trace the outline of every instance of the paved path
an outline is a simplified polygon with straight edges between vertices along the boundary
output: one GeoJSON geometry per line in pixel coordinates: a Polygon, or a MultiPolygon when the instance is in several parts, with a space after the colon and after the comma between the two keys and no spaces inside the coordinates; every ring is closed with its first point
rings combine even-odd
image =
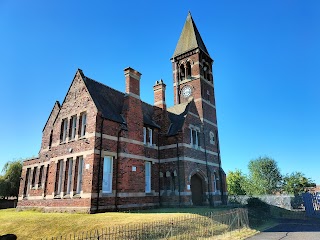
{"type": "Polygon", "coordinates": [[[281,220],[279,224],[272,228],[266,230],[248,239],[251,240],[320,240],[320,221],[316,219],[317,220],[281,220]]]}

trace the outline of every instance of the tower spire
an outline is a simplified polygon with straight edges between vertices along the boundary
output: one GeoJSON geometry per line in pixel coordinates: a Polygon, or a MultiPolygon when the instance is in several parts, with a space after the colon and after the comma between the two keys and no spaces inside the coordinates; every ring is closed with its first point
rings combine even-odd
{"type": "Polygon", "coordinates": [[[180,37],[173,55],[173,57],[175,57],[184,53],[190,51],[194,49],[199,48],[209,56],[210,56],[204,43],[196,26],[192,18],[191,13],[192,12],[188,11],[187,19],[186,20],[182,31],[180,37]]]}

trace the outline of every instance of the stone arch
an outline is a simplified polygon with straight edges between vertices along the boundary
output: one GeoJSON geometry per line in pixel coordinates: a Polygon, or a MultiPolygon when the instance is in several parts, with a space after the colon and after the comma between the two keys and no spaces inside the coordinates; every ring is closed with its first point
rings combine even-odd
{"type": "Polygon", "coordinates": [[[208,180],[205,173],[200,169],[198,168],[196,168],[192,170],[188,176],[188,180],[189,182],[191,181],[191,177],[195,174],[199,174],[200,176],[203,180],[203,181],[207,183],[208,181],[208,180]]]}

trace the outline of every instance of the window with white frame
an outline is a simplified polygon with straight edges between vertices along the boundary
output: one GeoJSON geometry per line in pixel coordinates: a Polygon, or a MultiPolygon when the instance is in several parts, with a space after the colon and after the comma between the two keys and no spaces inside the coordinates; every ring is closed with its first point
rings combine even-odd
{"type": "Polygon", "coordinates": [[[75,115],[71,117],[70,122],[69,137],[70,141],[71,140],[75,139],[76,132],[77,116],[75,115]]]}
{"type": "Polygon", "coordinates": [[[67,193],[65,194],[70,194],[71,188],[72,178],[73,162],[73,158],[68,158],[67,163],[68,170],[67,181],[67,193]]]}
{"type": "Polygon", "coordinates": [[[146,193],[150,193],[151,191],[151,162],[145,162],[145,191],[146,193]]]}
{"type": "Polygon", "coordinates": [[[143,141],[145,145],[147,145],[152,146],[153,142],[153,130],[150,128],[143,127],[143,141]]]}
{"type": "Polygon", "coordinates": [[[199,147],[200,145],[200,131],[198,129],[190,128],[190,144],[195,147],[199,147]]]}
{"type": "Polygon", "coordinates": [[[210,131],[209,135],[210,139],[210,144],[215,144],[215,136],[214,132],[210,131]]]}
{"type": "Polygon", "coordinates": [[[62,187],[62,183],[63,167],[63,160],[59,160],[57,165],[56,180],[56,195],[59,195],[61,193],[62,187]]]}
{"type": "Polygon", "coordinates": [[[38,188],[42,187],[43,179],[42,180],[44,171],[44,165],[42,165],[41,167],[40,165],[39,173],[38,184],[38,188]]]}
{"type": "Polygon", "coordinates": [[[80,126],[80,137],[81,137],[85,136],[86,132],[87,120],[87,115],[84,111],[84,113],[81,113],[80,118],[81,123],[80,126]]]}
{"type": "Polygon", "coordinates": [[[61,125],[60,140],[61,142],[65,142],[67,137],[68,120],[66,117],[64,120],[63,118],[61,125]]]}
{"type": "Polygon", "coordinates": [[[143,137],[144,141],[143,139],[144,144],[147,144],[147,131],[146,127],[143,127],[143,137]]]}
{"type": "Polygon", "coordinates": [[[82,182],[83,168],[84,160],[83,162],[83,157],[81,156],[77,158],[77,178],[76,193],[79,194],[82,190],[82,182]]]}
{"type": "Polygon", "coordinates": [[[152,140],[153,136],[153,132],[152,129],[148,128],[148,130],[149,136],[148,134],[149,141],[149,145],[152,146],[153,141],[152,140]]]}
{"type": "Polygon", "coordinates": [[[113,160],[111,156],[106,156],[104,157],[103,170],[103,177],[102,192],[105,193],[112,193],[112,180],[113,164],[113,160]]]}

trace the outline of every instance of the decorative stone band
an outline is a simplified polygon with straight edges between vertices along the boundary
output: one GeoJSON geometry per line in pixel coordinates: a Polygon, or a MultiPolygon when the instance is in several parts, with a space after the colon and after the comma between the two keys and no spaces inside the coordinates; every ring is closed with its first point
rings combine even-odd
{"type": "Polygon", "coordinates": [[[140,96],[131,92],[129,93],[125,93],[125,96],[130,96],[140,100],[140,96]]]}
{"type": "Polygon", "coordinates": [[[216,108],[216,106],[212,104],[207,100],[203,98],[198,98],[193,100],[195,101],[193,102],[197,102],[201,101],[205,103],[214,108],[216,108]]]}

